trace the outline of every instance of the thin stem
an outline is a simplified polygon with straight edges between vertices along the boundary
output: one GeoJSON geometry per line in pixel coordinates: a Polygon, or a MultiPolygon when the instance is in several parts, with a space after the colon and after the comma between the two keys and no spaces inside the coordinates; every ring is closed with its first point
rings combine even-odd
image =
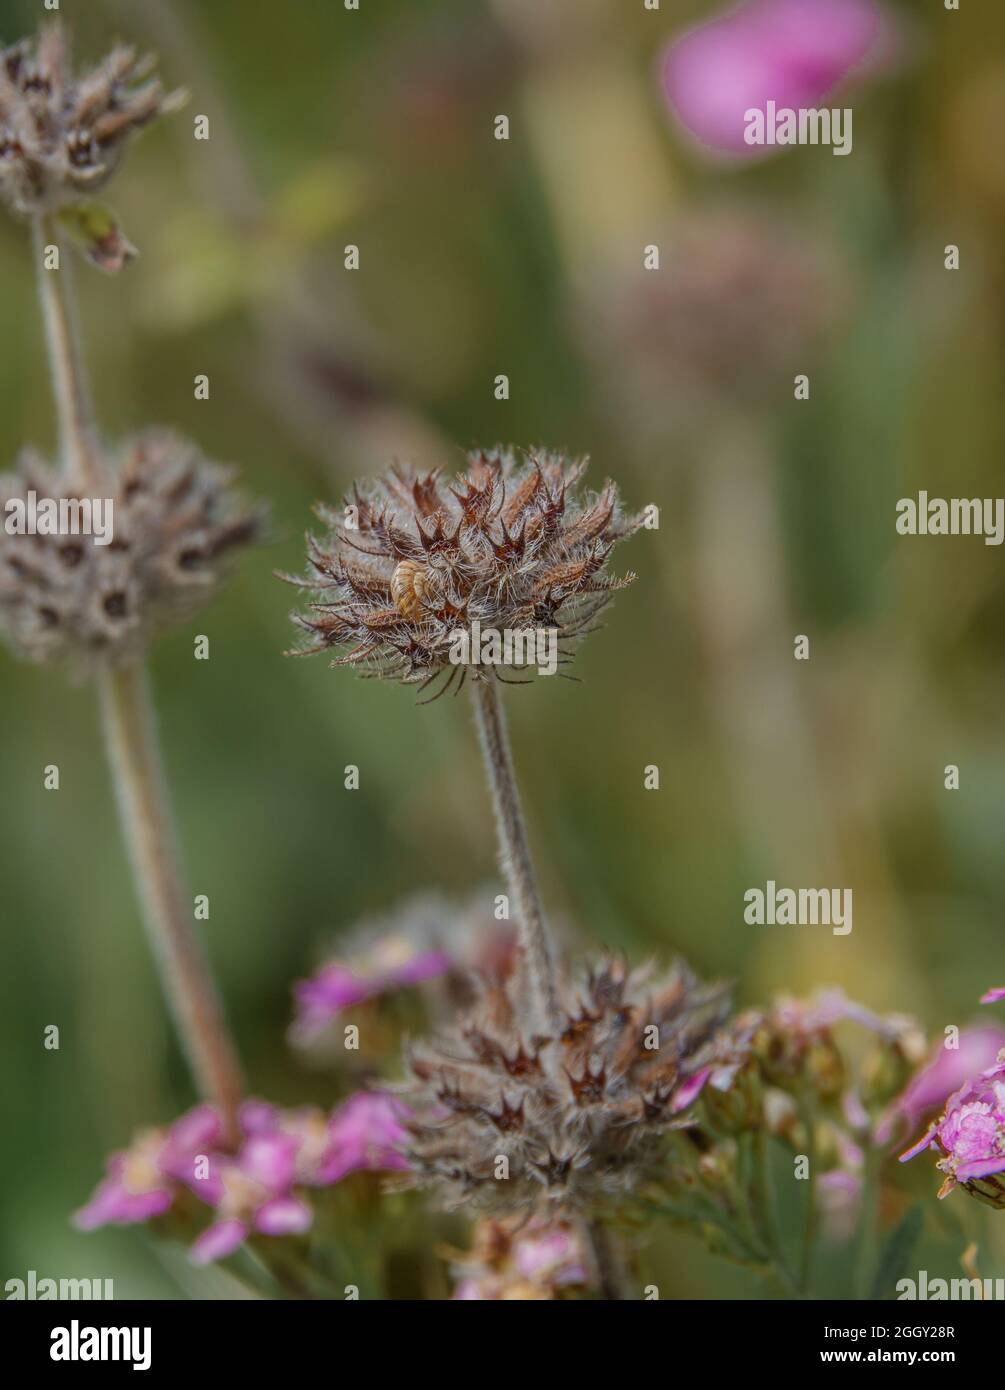
{"type": "Polygon", "coordinates": [[[102,475],[95,433],[87,374],[81,350],[74,305],[71,262],[65,247],[60,245],[51,217],[38,215],[33,221],[33,245],[52,381],[58,416],[60,457],[65,474],[84,487],[97,487],[102,475]],[[46,246],[56,246],[59,251],[59,269],[47,269],[45,265],[46,246]]]}
{"type": "Polygon", "coordinates": [[[770,1169],[771,1153],[767,1131],[762,1127],[758,1133],[755,1147],[756,1163],[755,1196],[756,1208],[759,1212],[764,1241],[771,1255],[771,1271],[791,1293],[799,1295],[799,1286],[790,1268],[779,1229],[770,1169]]]}
{"type": "Polygon", "coordinates": [[[100,678],[103,723],[123,834],[128,848],[145,921],[171,1012],[202,1095],[219,1106],[231,1129],[242,1091],[239,1066],[207,963],[195,931],[192,900],[186,898],[175,834],[160,762],[153,708],[143,666],[104,671],[100,678]]]}
{"type": "Polygon", "coordinates": [[[495,682],[489,678],[470,682],[482,752],[493,799],[502,868],[517,911],[519,939],[533,1009],[539,1026],[554,1035],[559,1031],[560,1017],[556,971],[521,807],[503,711],[495,682]]]}
{"type": "Polygon", "coordinates": [[[800,1097],[800,1112],[807,1135],[807,1156],[809,1167],[809,1177],[804,1218],[802,1247],[799,1282],[801,1291],[807,1295],[810,1286],[817,1225],[817,1180],[816,1173],[818,1158],[816,1135],[816,1110],[814,1096],[807,1086],[800,1097]]]}
{"type": "Polygon", "coordinates": [[[875,1270],[877,1255],[877,1228],[879,1211],[881,1150],[870,1142],[865,1145],[865,1152],[860,1207],[858,1235],[854,1272],[854,1297],[861,1300],[868,1299],[875,1270]]]}
{"type": "Polygon", "coordinates": [[[585,1229],[597,1276],[599,1291],[604,1299],[610,1301],[630,1301],[632,1296],[625,1265],[621,1253],[620,1244],[612,1232],[600,1222],[586,1223],[585,1229]]]}
{"type": "MultiPolygon", "coordinates": [[[[143,913],[168,1002],[202,1096],[220,1107],[226,1127],[233,1132],[242,1086],[237,1058],[194,927],[191,902],[187,900],[158,749],[154,715],[143,666],[118,671],[104,670],[99,679],[105,737],[123,832],[132,863],[143,913]]],[[[58,416],[62,464],[67,475],[82,486],[98,486],[102,475],[86,372],[77,331],[69,257],[61,253],[58,270],[45,269],[45,246],[60,246],[52,219],[41,215],[33,223],[34,248],[53,388],[58,416]]]]}

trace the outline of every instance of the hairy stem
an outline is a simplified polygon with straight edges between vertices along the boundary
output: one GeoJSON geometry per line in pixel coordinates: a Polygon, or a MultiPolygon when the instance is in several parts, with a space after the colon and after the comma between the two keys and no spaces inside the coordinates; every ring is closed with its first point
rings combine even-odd
{"type": "Polygon", "coordinates": [[[95,433],[87,374],[81,350],[73,294],[71,261],[65,246],[61,246],[51,216],[37,216],[33,224],[33,243],[40,300],[42,307],[48,354],[58,417],[60,454],[64,473],[83,487],[97,487],[102,474],[95,433]],[[45,263],[46,246],[56,246],[59,251],[59,269],[47,269],[45,263]]]}
{"type": "Polygon", "coordinates": [[[493,799],[502,867],[517,913],[522,962],[538,1027],[555,1034],[558,1030],[560,1018],[556,971],[521,807],[503,711],[495,682],[490,679],[477,679],[471,685],[482,752],[493,799]]]}
{"type": "Polygon", "coordinates": [[[610,1301],[629,1301],[632,1296],[619,1241],[615,1234],[600,1222],[589,1222],[585,1229],[597,1276],[599,1291],[604,1299],[610,1301]]]}
{"type": "MultiPolygon", "coordinates": [[[[242,1088],[237,1058],[194,927],[191,902],[186,897],[169,803],[160,763],[153,709],[143,666],[118,671],[104,670],[99,681],[105,736],[124,838],[130,855],[142,909],[166,995],[201,1094],[220,1107],[226,1126],[232,1130],[242,1088]]],[[[65,474],[84,487],[97,487],[103,476],[85,367],[79,343],[69,258],[62,247],[58,270],[45,268],[45,247],[59,244],[52,218],[39,215],[33,223],[34,249],[54,396],[58,415],[61,457],[65,474]]]]}
{"type": "Polygon", "coordinates": [[[159,757],[154,714],[144,667],[102,672],[100,683],[103,723],[123,834],[128,848],[143,914],[169,1005],[202,1096],[219,1106],[230,1128],[243,1090],[238,1063],[207,963],[195,931],[192,901],[185,894],[178,850],[159,757]]]}

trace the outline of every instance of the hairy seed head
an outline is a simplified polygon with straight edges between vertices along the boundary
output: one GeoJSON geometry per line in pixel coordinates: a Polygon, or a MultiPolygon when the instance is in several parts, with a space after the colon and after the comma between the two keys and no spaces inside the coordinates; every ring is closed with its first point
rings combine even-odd
{"type": "Polygon", "coordinates": [[[494,1213],[594,1213],[659,1173],[666,1131],[690,1124],[686,1112],[707,1081],[734,1061],[728,1037],[722,1029],[730,1000],[723,985],[700,985],[683,965],[653,981],[647,968],[630,972],[620,960],[610,958],[588,973],[581,986],[564,991],[559,1030],[552,1035],[535,1034],[523,1019],[515,980],[484,984],[478,1004],[451,1030],[432,1042],[415,1044],[409,1056],[411,1080],[402,1090],[413,1109],[410,1172],[401,1183],[430,1189],[446,1209],[468,1206],[494,1213]]]}
{"type": "MultiPolygon", "coordinates": [[[[308,541],[309,574],[302,578],[283,577],[311,594],[311,608],[293,619],[307,638],[300,652],[341,651],[332,664],[356,667],[368,674],[419,684],[447,671],[486,675],[471,642],[471,660],[457,646],[458,633],[507,633],[554,630],[558,644],[584,636],[615,590],[630,584],[635,576],[610,577],[605,570],[616,543],[639,528],[642,518],[624,518],[615,486],[608,481],[599,494],[581,496],[575,491],[586,465],[552,453],[532,452],[520,460],[508,449],[469,454],[467,471],[447,485],[441,473],[418,474],[395,469],[374,483],[357,486],[340,515],[327,508],[318,511],[330,528],[327,536],[308,541]]],[[[511,663],[524,670],[535,661],[530,656],[511,663]]]]}
{"type": "Polygon", "coordinates": [[[184,93],[167,94],[159,80],[151,75],[153,60],[139,58],[134,48],[117,45],[97,67],[77,78],[71,70],[69,43],[62,25],[56,22],[43,26],[38,35],[0,50],[0,198],[14,211],[25,216],[52,212],[93,195],[114,171],[131,136],[159,116],[177,108],[184,99],[184,93]]]}
{"type": "Polygon", "coordinates": [[[235,551],[259,535],[264,517],[245,507],[231,489],[229,471],[204,459],[196,446],[168,431],[150,430],[123,442],[105,475],[100,502],[107,520],[110,502],[111,535],[82,534],[81,523],[96,501],[30,451],[24,454],[15,473],[0,476],[0,638],[21,658],[37,662],[67,660],[79,675],[104,664],[121,665],[136,659],[159,630],[188,618],[214,596],[235,551]],[[53,534],[53,525],[42,522],[42,503],[58,523],[71,522],[76,534],[53,534]],[[35,534],[25,530],[21,520],[35,516],[35,534]]]}

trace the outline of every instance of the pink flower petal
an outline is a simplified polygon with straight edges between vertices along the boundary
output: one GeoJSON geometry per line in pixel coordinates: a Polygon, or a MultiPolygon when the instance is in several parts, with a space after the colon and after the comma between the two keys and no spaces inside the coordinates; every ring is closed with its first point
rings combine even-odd
{"type": "Polygon", "coordinates": [[[915,1157],[930,1147],[936,1132],[936,1127],[933,1123],[928,1129],[922,1137],[912,1146],[898,1157],[900,1162],[905,1162],[915,1157]]]}
{"type": "Polygon", "coordinates": [[[190,1248],[189,1257],[192,1262],[198,1265],[204,1265],[229,1256],[242,1244],[249,1234],[248,1226],[240,1221],[231,1219],[216,1223],[205,1230],[190,1248]]]}
{"type": "Polygon", "coordinates": [[[703,1089],[711,1073],[711,1068],[706,1067],[684,1082],[678,1087],[673,1097],[671,1108],[674,1114],[684,1109],[696,1099],[703,1089]]]}
{"type": "Polygon", "coordinates": [[[242,1171],[272,1192],[281,1191],[289,1187],[294,1178],[296,1157],[300,1141],[292,1135],[280,1134],[262,1134],[250,1137],[243,1146],[239,1158],[239,1165],[242,1171]]]}
{"type": "Polygon", "coordinates": [[[716,151],[754,158],[771,151],[748,145],[744,138],[747,110],[764,110],[769,100],[779,108],[813,108],[866,57],[888,30],[883,13],[873,0],[751,0],[714,20],[690,30],[672,44],[666,55],[663,77],[668,102],[682,125],[701,143],[716,151]]]}
{"type": "Polygon", "coordinates": [[[274,1236],[303,1233],[312,1225],[313,1214],[309,1206],[298,1198],[288,1195],[273,1199],[264,1204],[258,1211],[255,1218],[255,1228],[261,1233],[274,1236]]]}

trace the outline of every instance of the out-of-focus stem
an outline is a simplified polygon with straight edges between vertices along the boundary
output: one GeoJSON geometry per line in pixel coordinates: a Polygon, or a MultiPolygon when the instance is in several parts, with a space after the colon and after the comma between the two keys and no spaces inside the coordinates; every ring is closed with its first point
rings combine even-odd
{"type": "MultiPolygon", "coordinates": [[[[153,710],[144,667],[137,665],[119,671],[105,670],[99,678],[104,730],[124,837],[130,854],[143,913],[168,1002],[202,1096],[219,1106],[226,1126],[233,1132],[242,1087],[237,1058],[196,933],[190,900],[186,897],[167,792],[161,769],[153,710]]],[[[69,259],[61,254],[58,271],[44,268],[45,246],[58,244],[51,219],[39,216],[34,223],[34,246],[54,394],[58,416],[62,462],[66,474],[82,487],[97,486],[102,476],[85,367],[78,341],[69,259]]]]}
{"type": "Polygon", "coordinates": [[[129,852],[143,914],[169,1006],[202,1095],[219,1107],[232,1129],[242,1090],[239,1066],[205,956],[196,934],[191,901],[185,894],[178,849],[159,757],[154,714],[144,667],[134,666],[101,674],[100,683],[103,723],[123,834],[129,852]]]}
{"type": "Polygon", "coordinates": [[[72,286],[72,267],[65,246],[61,246],[51,217],[37,216],[33,224],[33,243],[39,292],[43,313],[47,347],[58,418],[60,455],[64,472],[83,487],[95,487],[100,480],[101,472],[86,369],[81,351],[72,286]],[[45,254],[49,245],[59,249],[59,269],[46,269],[45,254]]]}
{"type": "Polygon", "coordinates": [[[632,1297],[618,1237],[610,1229],[599,1222],[591,1222],[586,1225],[586,1232],[597,1275],[599,1291],[604,1299],[610,1301],[628,1301],[632,1297]]]}
{"type": "Polygon", "coordinates": [[[800,1112],[807,1135],[807,1156],[809,1167],[809,1177],[804,1218],[803,1238],[799,1280],[802,1293],[807,1294],[810,1286],[817,1222],[817,1205],[818,1195],[816,1171],[818,1160],[815,1105],[814,1096],[807,1090],[800,1098],[800,1112]]]}
{"type": "Polygon", "coordinates": [[[471,685],[482,752],[493,799],[502,867],[516,909],[523,966],[538,1024],[553,1035],[558,1031],[560,1018],[556,970],[521,807],[503,711],[495,682],[490,679],[475,679],[471,685]]]}

